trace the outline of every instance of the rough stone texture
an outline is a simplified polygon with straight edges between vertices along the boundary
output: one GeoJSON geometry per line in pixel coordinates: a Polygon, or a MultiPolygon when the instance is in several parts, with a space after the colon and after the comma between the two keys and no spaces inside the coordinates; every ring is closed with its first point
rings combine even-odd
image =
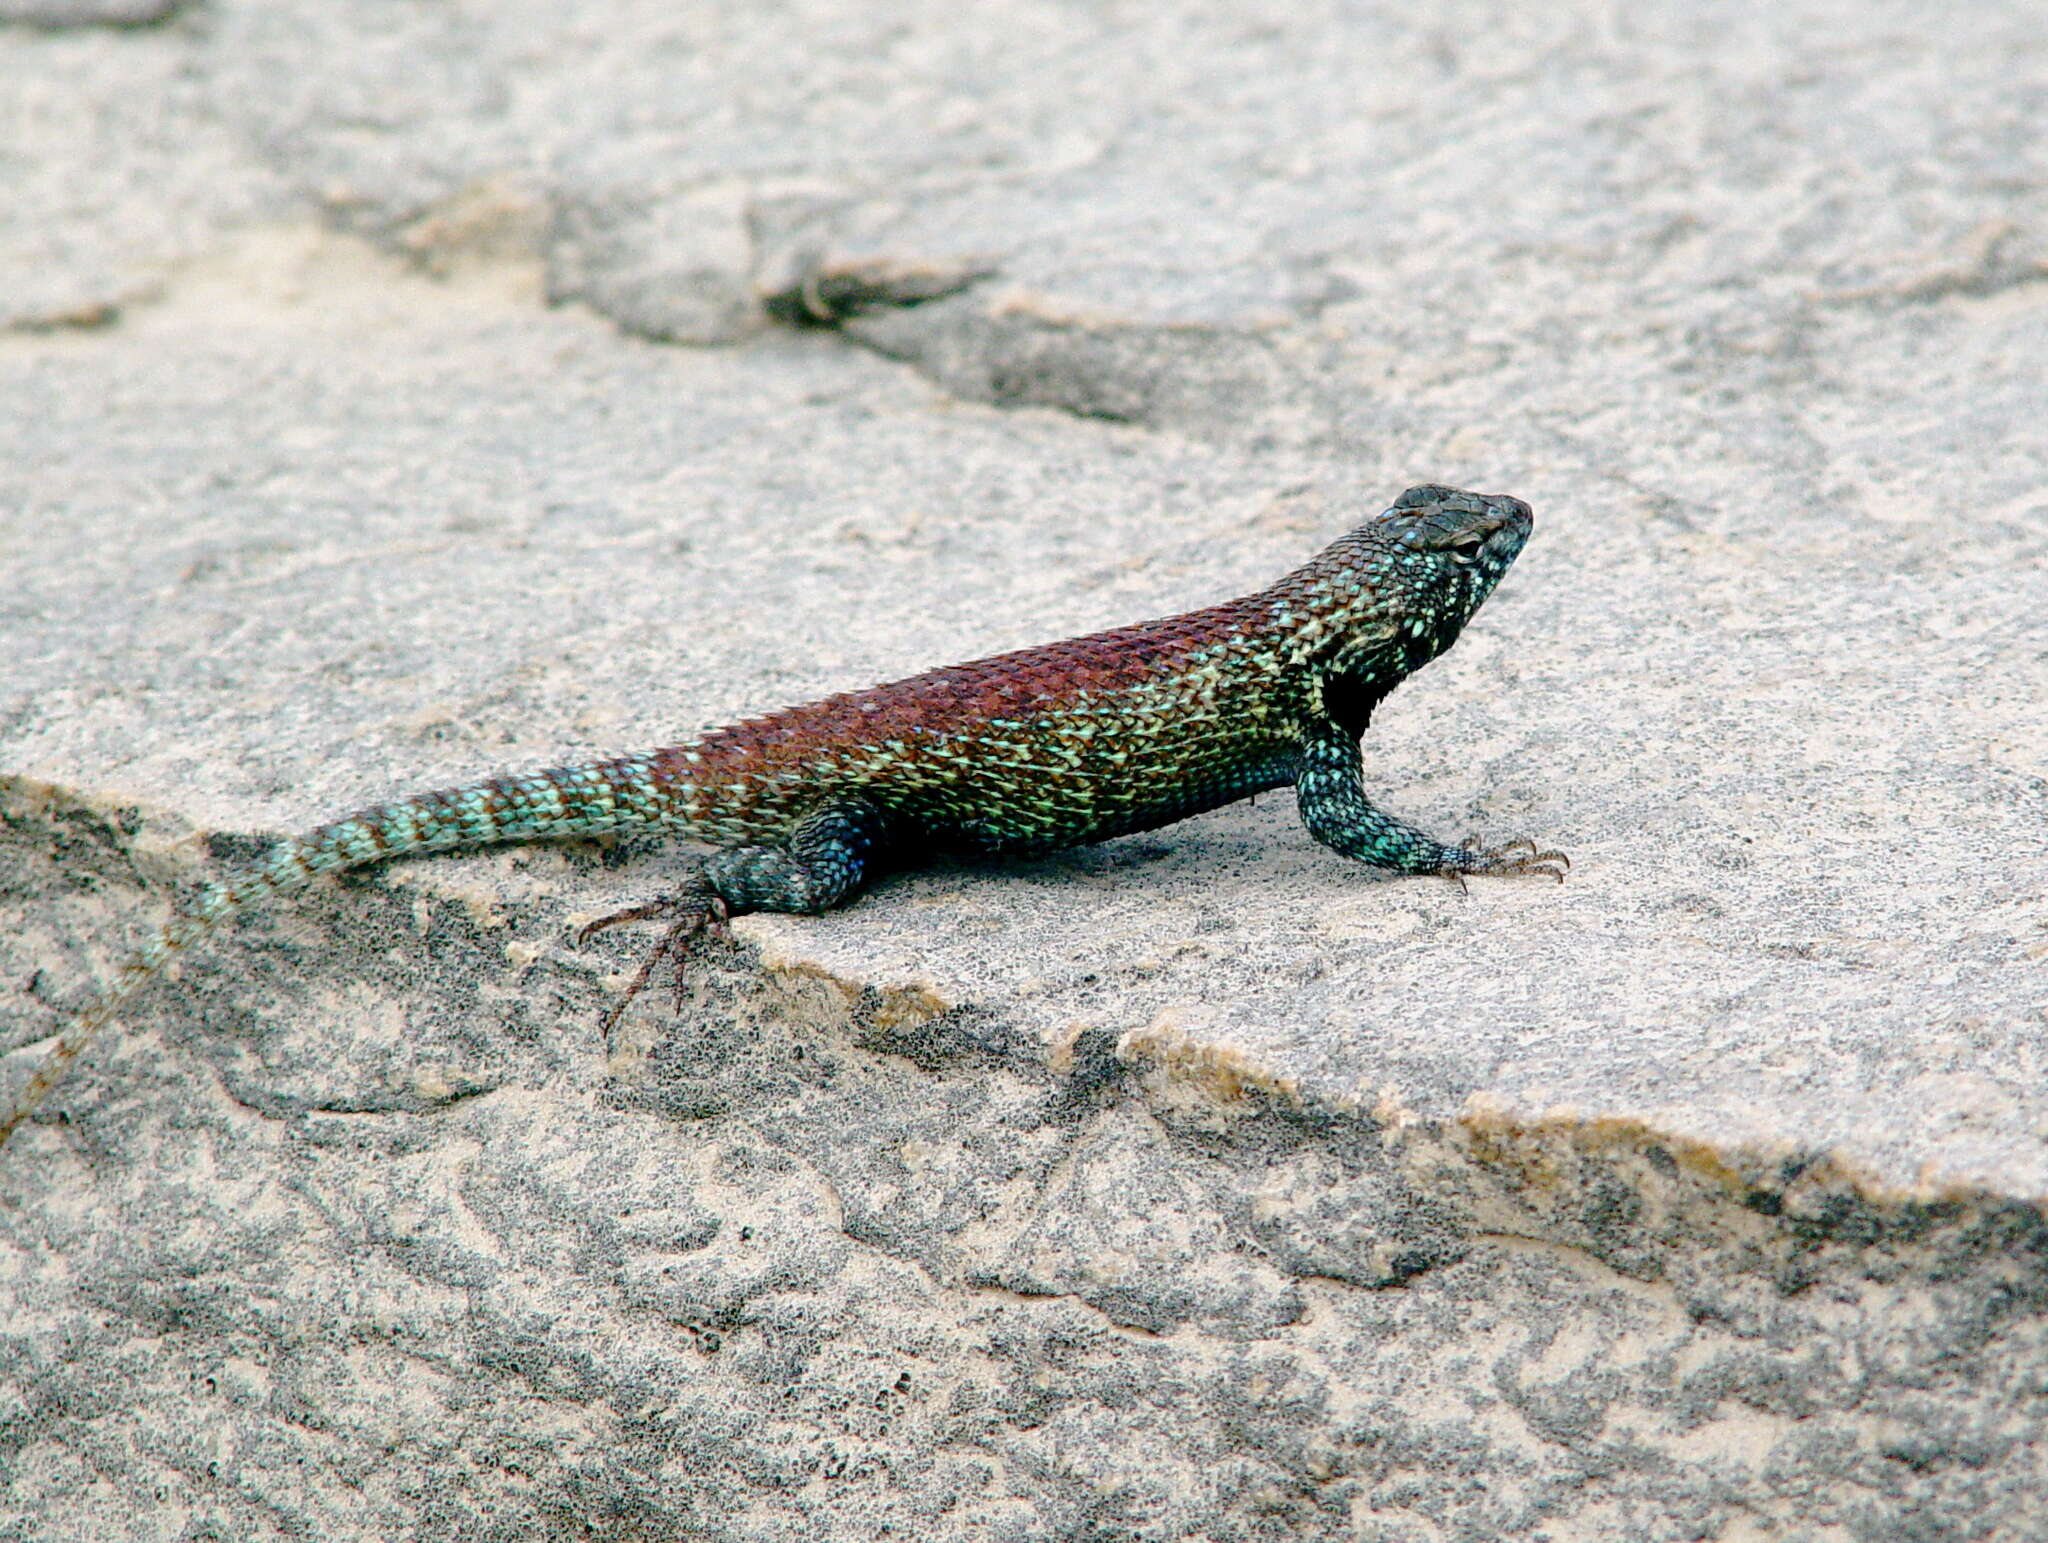
{"type": "Polygon", "coordinates": [[[273,833],[397,790],[673,740],[757,708],[1216,598],[1267,580],[1413,480],[1516,492],[1538,508],[1536,540],[1457,651],[1389,701],[1366,746],[1373,790],[1434,830],[1556,840],[1578,863],[1566,887],[1380,881],[1311,846],[1282,796],[1062,859],[903,877],[827,919],[756,918],[604,1047],[594,1029],[640,943],[570,944],[576,922],[673,882],[680,854],[577,846],[427,862],[352,880],[241,924],[134,1011],[0,1158],[0,1538],[1987,1538],[2036,1536],[2048,1462],[2048,780],[2048,40],[2031,5],[1627,9],[798,6],[325,6],[209,0],[152,27],[0,30],[8,205],[0,245],[0,875],[1,1086],[172,898],[273,833]],[[838,328],[775,325],[803,274],[853,276],[838,328]]]}

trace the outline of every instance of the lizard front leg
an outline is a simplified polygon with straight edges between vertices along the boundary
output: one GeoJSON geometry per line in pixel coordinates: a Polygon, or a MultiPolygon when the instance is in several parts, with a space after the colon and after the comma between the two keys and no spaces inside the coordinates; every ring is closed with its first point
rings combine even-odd
{"type": "Polygon", "coordinates": [[[578,935],[578,942],[621,922],[664,918],[671,923],[601,1025],[607,1037],[623,1011],[665,960],[675,967],[678,1005],[683,992],[683,969],[692,943],[702,931],[721,931],[730,916],[762,911],[815,915],[846,901],[872,876],[875,857],[888,832],[883,812],[862,800],[845,800],[824,805],[799,821],[783,846],[750,845],[724,849],[707,858],[684,890],[588,923],[578,935]]]}
{"type": "Polygon", "coordinates": [[[1541,849],[1525,839],[1490,848],[1446,845],[1375,808],[1365,797],[1360,785],[1361,766],[1357,739],[1338,724],[1325,718],[1311,724],[1302,735],[1296,788],[1301,819],[1314,840],[1340,853],[1377,867],[1410,874],[1435,873],[1461,879],[1466,874],[1545,877],[1561,882],[1570,860],[1561,852],[1541,849]]]}

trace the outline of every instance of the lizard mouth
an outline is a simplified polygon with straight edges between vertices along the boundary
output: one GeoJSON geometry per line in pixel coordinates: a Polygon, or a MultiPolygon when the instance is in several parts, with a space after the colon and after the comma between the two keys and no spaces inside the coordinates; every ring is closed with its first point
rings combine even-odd
{"type": "Polygon", "coordinates": [[[1519,552],[1533,532],[1533,510],[1525,501],[1509,496],[1501,495],[1492,500],[1498,524],[1486,541],[1488,551],[1504,549],[1509,557],[1519,552]]]}
{"type": "Polygon", "coordinates": [[[1533,510],[1525,501],[1506,495],[1496,495],[1488,499],[1493,527],[1488,539],[1488,546],[1507,538],[1518,546],[1526,542],[1533,529],[1533,510]]]}

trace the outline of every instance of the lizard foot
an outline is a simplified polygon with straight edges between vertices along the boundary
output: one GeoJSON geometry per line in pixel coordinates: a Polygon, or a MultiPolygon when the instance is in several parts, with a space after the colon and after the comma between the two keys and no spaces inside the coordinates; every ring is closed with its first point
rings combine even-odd
{"type": "Polygon", "coordinates": [[[1480,846],[1476,833],[1460,847],[1451,850],[1437,872],[1456,881],[1463,890],[1467,874],[1507,877],[1543,877],[1562,883],[1571,864],[1567,855],[1560,851],[1538,848],[1533,841],[1523,838],[1490,848],[1480,846]]]}
{"type": "Polygon", "coordinates": [[[700,934],[708,932],[723,938],[731,912],[725,899],[701,885],[597,919],[580,928],[576,938],[580,945],[598,932],[625,922],[658,919],[670,920],[670,924],[616,1002],[600,1022],[601,1033],[608,1047],[613,1028],[627,1008],[666,960],[674,965],[674,1002],[679,1011],[685,995],[685,968],[692,944],[700,934]]]}

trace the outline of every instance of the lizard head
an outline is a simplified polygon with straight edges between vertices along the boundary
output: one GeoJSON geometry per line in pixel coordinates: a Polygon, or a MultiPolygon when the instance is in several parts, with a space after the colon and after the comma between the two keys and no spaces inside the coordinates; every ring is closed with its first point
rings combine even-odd
{"type": "Polygon", "coordinates": [[[1318,668],[1335,674],[1362,671],[1406,675],[1448,648],[1521,551],[1534,527],[1530,505],[1512,496],[1479,494],[1435,485],[1408,488],[1387,510],[1356,528],[1274,587],[1282,606],[1281,622],[1299,639],[1305,657],[1318,668]]]}

